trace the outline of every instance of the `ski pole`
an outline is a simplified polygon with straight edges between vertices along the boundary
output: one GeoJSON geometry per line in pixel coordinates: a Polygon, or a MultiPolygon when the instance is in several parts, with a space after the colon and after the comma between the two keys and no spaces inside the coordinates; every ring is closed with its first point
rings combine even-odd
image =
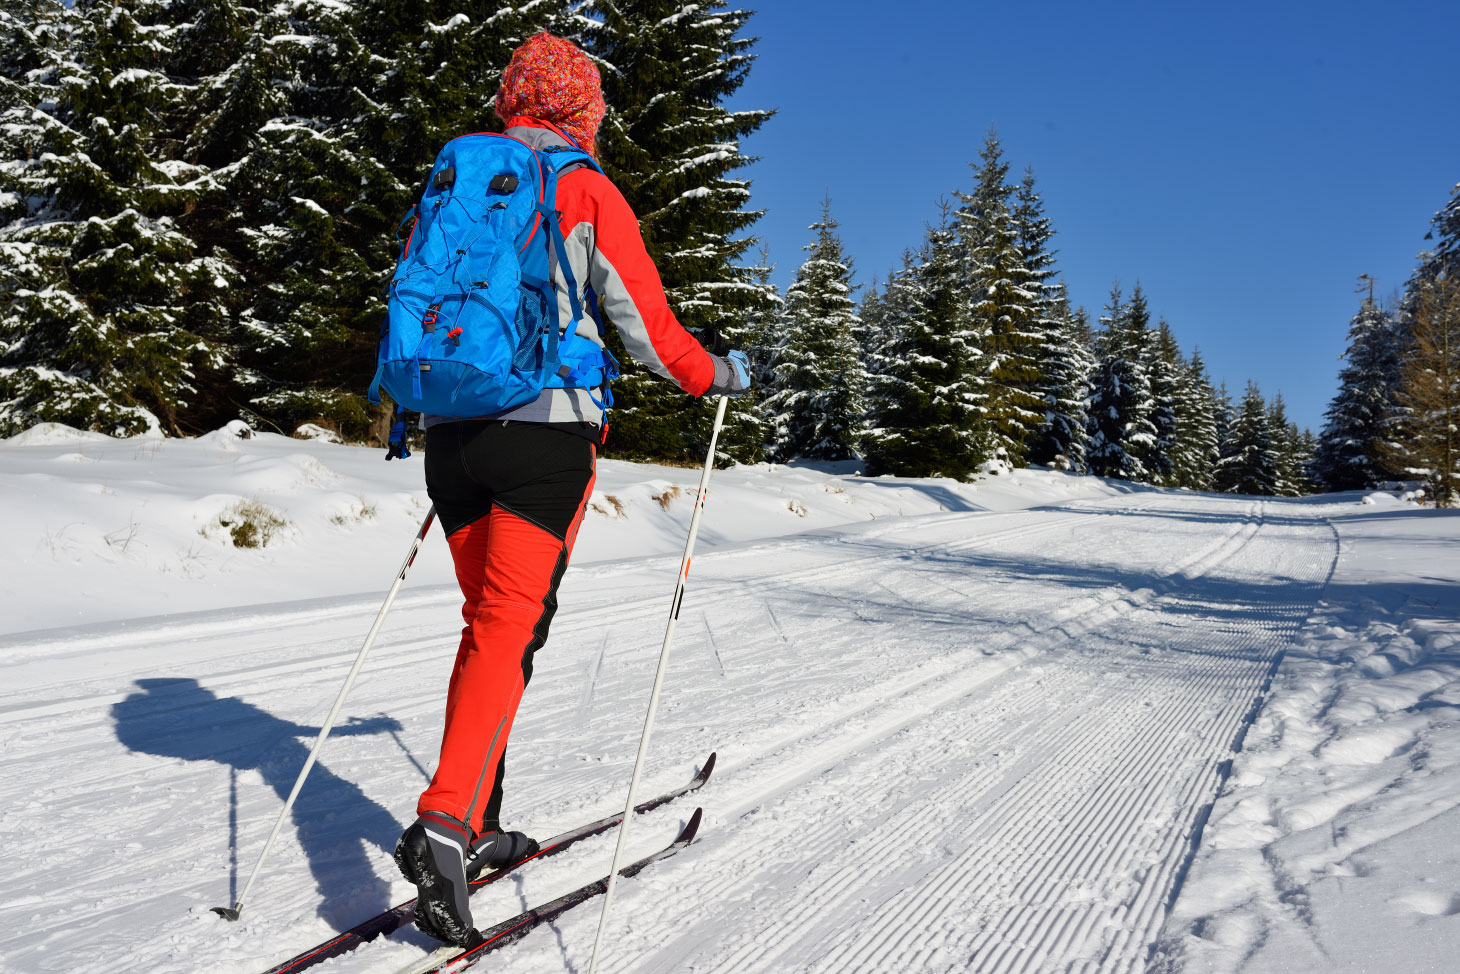
{"type": "Polygon", "coordinates": [[[365,660],[375,641],[422,544],[435,515],[434,505],[427,513],[365,640],[324,722],[305,762],[277,819],[253,870],[238,899],[232,907],[212,907],[213,912],[231,921],[238,920],[245,900],[291,809],[362,668],[365,660]]]}
{"type": "Polygon", "coordinates": [[[613,897],[618,872],[625,848],[629,821],[633,813],[638,783],[647,752],[660,696],[673,636],[679,614],[692,555],[705,502],[719,435],[724,421],[728,398],[720,396],[707,455],[701,476],[698,494],[681,563],[637,755],[630,782],[624,816],[619,825],[618,836],[587,974],[593,974],[599,949],[613,897]]]}

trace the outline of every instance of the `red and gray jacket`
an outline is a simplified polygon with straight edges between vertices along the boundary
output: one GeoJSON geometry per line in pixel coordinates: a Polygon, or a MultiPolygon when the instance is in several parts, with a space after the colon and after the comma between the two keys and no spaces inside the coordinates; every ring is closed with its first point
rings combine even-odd
{"type": "MultiPolygon", "coordinates": [[[[557,187],[557,208],[573,280],[579,282],[579,303],[586,307],[588,289],[601,299],[605,321],[616,328],[629,354],[637,361],[693,396],[703,396],[724,367],[679,324],[668,304],[659,275],[644,246],[637,219],[626,199],[606,176],[585,166],[561,174],[557,187]]],[[[535,401],[485,418],[535,422],[603,424],[603,412],[588,389],[546,389],[535,401]]],[[[505,133],[537,148],[570,144],[555,128],[533,119],[512,118],[505,133]]],[[[595,321],[589,315],[577,323],[577,334],[603,347],[595,321]]],[[[573,314],[568,293],[558,289],[559,318],[568,328],[573,314]]],[[[453,418],[427,415],[423,420],[427,427],[453,418]]],[[[549,259],[555,272],[558,259],[554,253],[549,259]]]]}

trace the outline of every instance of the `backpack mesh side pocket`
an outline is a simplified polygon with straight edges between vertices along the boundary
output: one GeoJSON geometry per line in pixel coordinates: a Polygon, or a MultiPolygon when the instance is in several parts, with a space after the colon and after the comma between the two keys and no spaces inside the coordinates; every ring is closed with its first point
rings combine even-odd
{"type": "Polygon", "coordinates": [[[512,361],[513,369],[525,372],[535,372],[542,366],[545,352],[542,339],[549,316],[547,298],[543,292],[524,283],[519,285],[519,299],[515,316],[516,346],[512,361]]]}

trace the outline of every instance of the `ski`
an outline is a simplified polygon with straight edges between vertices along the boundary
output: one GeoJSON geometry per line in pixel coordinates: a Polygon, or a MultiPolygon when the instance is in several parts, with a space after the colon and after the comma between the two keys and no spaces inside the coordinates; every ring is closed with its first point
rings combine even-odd
{"type": "MultiPolygon", "coordinates": [[[[340,956],[381,936],[389,934],[412,922],[414,918],[415,899],[411,899],[373,917],[327,941],[269,969],[263,974],[296,974],[332,958],[340,956]]],[[[624,815],[620,812],[555,836],[543,842],[538,852],[513,864],[483,873],[470,881],[471,893],[500,879],[526,863],[558,854],[580,841],[608,831],[620,823],[624,815]]],[[[635,813],[643,813],[659,807],[700,788],[707,782],[715,766],[716,755],[712,751],[701,769],[687,784],[635,805],[635,813]]],[[[467,865],[467,876],[473,875],[473,863],[467,865]]]]}
{"type": "MultiPolygon", "coordinates": [[[[560,916],[567,911],[606,890],[609,877],[604,876],[565,895],[538,906],[479,933],[480,941],[466,948],[450,945],[438,949],[412,965],[401,970],[397,974],[456,974],[471,967],[485,955],[519,940],[535,928],[560,916]]],[[[671,844],[619,870],[620,877],[633,876],[651,864],[669,857],[691,844],[701,822],[702,810],[697,808],[686,825],[671,844]]]]}

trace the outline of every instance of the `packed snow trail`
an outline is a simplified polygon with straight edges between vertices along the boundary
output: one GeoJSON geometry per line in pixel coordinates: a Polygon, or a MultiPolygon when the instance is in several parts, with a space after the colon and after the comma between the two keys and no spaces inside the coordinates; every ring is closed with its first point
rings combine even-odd
{"type": "MultiPolygon", "coordinates": [[[[1128,971],[1142,968],[1228,759],[1279,654],[1316,603],[1337,551],[1320,506],[1139,490],[1121,497],[1004,514],[958,512],[903,518],[721,549],[695,559],[645,788],[669,787],[709,749],[721,752],[721,769],[701,794],[707,828],[696,846],[625,884],[609,930],[602,971],[1128,971]]],[[[131,627],[120,636],[24,634],[4,646],[14,677],[0,693],[0,743],[5,758],[0,953],[8,970],[48,970],[259,971],[410,894],[388,856],[432,762],[459,619],[454,592],[439,588],[404,595],[350,701],[339,739],[331,739],[241,923],[227,926],[209,913],[256,855],[272,818],[368,621],[369,599],[131,627]],[[80,870],[74,841],[102,835],[80,870]]],[[[549,835],[622,801],[674,573],[670,557],[592,564],[568,573],[557,619],[523,703],[509,755],[507,825],[549,835]]],[[[564,892],[605,869],[611,846],[595,840],[472,901],[481,926],[564,892]]],[[[494,959],[494,971],[559,971],[586,964],[594,917],[571,914],[494,959]]],[[[425,937],[403,932],[320,970],[392,971],[424,951],[425,937]]],[[[682,822],[672,807],[647,817],[631,855],[644,854],[682,822]]]]}

